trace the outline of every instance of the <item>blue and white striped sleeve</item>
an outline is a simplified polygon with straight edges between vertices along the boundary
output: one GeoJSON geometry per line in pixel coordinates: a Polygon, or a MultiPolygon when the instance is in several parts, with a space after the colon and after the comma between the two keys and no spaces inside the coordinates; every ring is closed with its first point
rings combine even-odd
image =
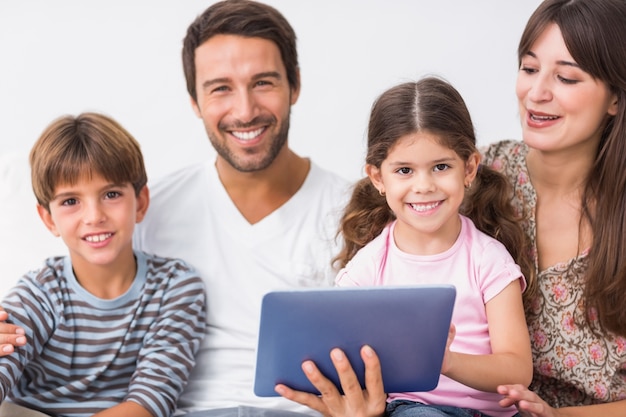
{"type": "MultiPolygon", "coordinates": [[[[180,261],[172,261],[158,268],[158,274],[164,274],[168,276],[166,288],[158,298],[159,307],[158,313],[145,337],[143,345],[140,350],[137,366],[130,383],[126,400],[134,401],[145,407],[156,416],[169,416],[175,409],[177,400],[187,383],[189,375],[195,363],[195,357],[205,333],[206,321],[206,299],[203,281],[188,267],[180,261]]],[[[150,287],[150,277],[146,286],[150,287]]]]}
{"type": "Polygon", "coordinates": [[[4,399],[20,378],[25,368],[34,357],[40,353],[53,332],[56,325],[55,314],[55,299],[57,292],[45,289],[46,284],[56,286],[56,278],[49,268],[43,268],[42,270],[30,273],[19,280],[15,287],[11,289],[2,302],[2,307],[10,314],[7,322],[22,327],[25,331],[27,342],[25,346],[16,348],[13,354],[0,358],[0,400],[4,399]]]}

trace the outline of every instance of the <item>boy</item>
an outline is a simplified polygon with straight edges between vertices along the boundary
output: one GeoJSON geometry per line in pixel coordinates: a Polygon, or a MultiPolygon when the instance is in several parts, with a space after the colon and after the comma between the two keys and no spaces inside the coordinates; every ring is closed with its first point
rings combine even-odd
{"type": "Polygon", "coordinates": [[[38,202],[37,210],[46,227],[56,236],[60,236],[69,250],[69,256],[48,258],[41,269],[25,275],[2,303],[14,323],[26,330],[28,345],[16,349],[17,354],[0,358],[0,397],[20,406],[59,416],[170,416],[186,383],[205,331],[205,299],[203,283],[191,269],[180,260],[163,258],[133,250],[132,237],[135,224],[141,222],[149,205],[146,173],[139,145],[127,131],[111,118],[95,113],[84,113],[76,117],[64,116],[49,125],[30,152],[33,190],[38,202]]]}

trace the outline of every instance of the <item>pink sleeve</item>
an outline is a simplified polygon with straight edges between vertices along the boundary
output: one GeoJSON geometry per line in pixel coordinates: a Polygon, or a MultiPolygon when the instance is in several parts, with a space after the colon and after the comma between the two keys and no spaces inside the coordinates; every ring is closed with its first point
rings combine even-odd
{"type": "Polygon", "coordinates": [[[522,292],[526,289],[526,281],[520,269],[504,246],[498,242],[494,242],[486,247],[483,253],[481,270],[482,270],[481,278],[482,278],[481,286],[484,294],[484,302],[486,303],[497,295],[513,281],[519,280],[522,292]]]}

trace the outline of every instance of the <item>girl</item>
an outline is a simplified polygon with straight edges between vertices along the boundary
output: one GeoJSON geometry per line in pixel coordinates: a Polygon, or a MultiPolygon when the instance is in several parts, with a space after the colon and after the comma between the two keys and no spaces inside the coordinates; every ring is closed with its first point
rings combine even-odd
{"type": "MultiPolygon", "coordinates": [[[[338,286],[393,285],[428,283],[448,283],[457,286],[457,296],[449,340],[438,387],[432,392],[392,393],[388,396],[387,413],[392,416],[512,416],[516,411],[514,407],[500,408],[496,386],[506,383],[529,384],[531,376],[530,344],[522,305],[523,275],[513,258],[518,259],[526,274],[528,269],[523,256],[524,236],[506,196],[510,195],[505,178],[487,167],[479,167],[480,158],[469,113],[461,96],[450,84],[430,76],[415,83],[401,84],[383,93],[372,108],[369,125],[366,170],[368,176],[357,184],[340,225],[346,247],[336,260],[342,268],[336,279],[338,286]]],[[[406,331],[419,331],[419,322],[415,327],[406,331]]]]}

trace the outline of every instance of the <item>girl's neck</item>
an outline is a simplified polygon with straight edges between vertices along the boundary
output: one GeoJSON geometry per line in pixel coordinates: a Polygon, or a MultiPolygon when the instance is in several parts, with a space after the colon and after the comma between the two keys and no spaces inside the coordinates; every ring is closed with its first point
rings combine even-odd
{"type": "Polygon", "coordinates": [[[423,231],[417,231],[413,228],[400,220],[396,221],[393,232],[393,238],[396,246],[403,252],[414,255],[427,256],[439,254],[449,250],[456,242],[461,231],[462,226],[460,216],[457,216],[449,221],[442,227],[430,233],[423,231]]]}

